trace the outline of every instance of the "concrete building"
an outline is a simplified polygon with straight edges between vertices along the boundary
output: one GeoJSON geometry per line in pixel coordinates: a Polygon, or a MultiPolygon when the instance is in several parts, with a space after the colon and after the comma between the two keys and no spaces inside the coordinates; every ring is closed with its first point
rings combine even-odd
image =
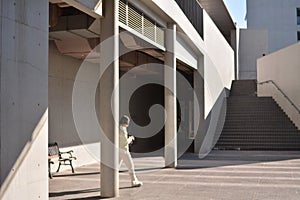
{"type": "Polygon", "coordinates": [[[282,0],[247,0],[247,12],[246,16],[247,22],[247,29],[241,29],[240,32],[239,55],[239,79],[256,79],[257,72],[256,67],[256,60],[264,55],[266,55],[295,43],[300,40],[300,0],[294,0],[288,1],[282,0]]]}
{"type": "Polygon", "coordinates": [[[271,96],[284,111],[298,128],[300,127],[299,118],[299,108],[300,106],[298,97],[299,91],[298,86],[299,82],[296,78],[299,65],[298,58],[300,35],[300,0],[294,0],[288,1],[280,0],[247,0],[247,12],[246,16],[247,22],[247,29],[242,29],[239,31],[238,60],[239,64],[238,79],[252,79],[257,80],[258,86],[257,96],[271,96]]]}
{"type": "MultiPolygon", "coordinates": [[[[73,150],[77,158],[74,167],[101,161],[101,197],[119,196],[118,155],[118,121],[121,115],[126,114],[130,116],[132,122],[129,130],[137,139],[131,149],[133,156],[162,155],[165,160],[165,166],[175,168],[179,157],[186,152],[193,152],[203,156],[210,152],[222,132],[226,111],[226,98],[234,79],[257,79],[264,82],[274,80],[288,97],[278,95],[278,91],[267,84],[259,85],[258,95],[271,95],[282,107],[299,128],[299,103],[297,78],[299,43],[279,51],[273,52],[299,40],[300,2],[296,0],[287,2],[277,0],[263,1],[247,0],[248,29],[238,31],[233,22],[222,0],[82,0],[1,0],[0,7],[0,78],[0,104],[0,181],[1,185],[0,199],[48,199],[48,173],[47,148],[49,143],[57,142],[62,150],[73,150]],[[258,58],[259,71],[256,70],[256,62],[258,58]],[[281,65],[287,66],[283,72],[281,65]]],[[[56,170],[57,164],[51,165],[52,171],[56,170]]]]}
{"type": "Polygon", "coordinates": [[[113,147],[118,145],[118,120],[120,115],[127,114],[131,116],[133,123],[132,132],[137,134],[137,144],[132,150],[136,153],[146,153],[157,151],[164,155],[166,166],[176,167],[178,156],[187,151],[206,153],[212,148],[214,135],[219,133],[225,104],[224,99],[236,74],[236,33],[236,28],[223,2],[219,0],[195,0],[191,1],[175,0],[154,1],[124,0],[87,1],[81,0],[23,0],[17,1],[1,0],[0,33],[1,87],[0,178],[1,184],[0,199],[48,199],[48,176],[47,149],[48,143],[57,142],[63,150],[73,149],[77,158],[75,167],[101,160],[101,195],[105,197],[118,196],[118,151],[113,147]],[[163,125],[155,133],[147,131],[143,127],[156,122],[163,125]],[[159,104],[165,108],[151,117],[152,107],[159,104]],[[136,85],[140,87],[129,97],[130,89],[136,85]],[[120,80],[130,75],[125,84],[120,80]]]}

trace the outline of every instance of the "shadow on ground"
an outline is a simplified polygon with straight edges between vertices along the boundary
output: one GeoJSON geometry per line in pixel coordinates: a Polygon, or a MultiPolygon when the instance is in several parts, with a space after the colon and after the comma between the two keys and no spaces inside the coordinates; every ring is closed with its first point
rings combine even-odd
{"type": "Polygon", "coordinates": [[[100,192],[100,188],[93,188],[95,189],[91,189],[77,190],[71,191],[55,192],[51,192],[49,193],[49,197],[57,197],[69,195],[81,194],[88,193],[96,192],[100,192]]]}
{"type": "Polygon", "coordinates": [[[87,173],[79,173],[65,174],[56,174],[52,176],[54,177],[65,177],[76,176],[91,175],[96,175],[101,173],[99,172],[91,172],[87,173]]]}
{"type": "Polygon", "coordinates": [[[205,168],[209,168],[227,166],[242,165],[249,164],[264,163],[280,161],[291,160],[300,158],[300,151],[232,151],[223,151],[213,150],[209,155],[202,159],[199,159],[198,154],[185,154],[178,160],[178,164],[177,169],[190,169],[205,168]]]}
{"type": "MultiPolygon", "coordinates": [[[[52,197],[60,197],[70,195],[83,194],[90,193],[99,192],[102,190],[99,188],[95,188],[93,189],[76,190],[71,191],[55,192],[50,192],[49,195],[50,199],[52,197]]],[[[73,198],[68,198],[73,200],[78,199],[107,199],[104,197],[99,196],[101,195],[98,195],[89,197],[73,198]]],[[[121,187],[119,188],[120,190],[125,189],[131,189],[135,187],[127,186],[129,187],[121,187]]]]}

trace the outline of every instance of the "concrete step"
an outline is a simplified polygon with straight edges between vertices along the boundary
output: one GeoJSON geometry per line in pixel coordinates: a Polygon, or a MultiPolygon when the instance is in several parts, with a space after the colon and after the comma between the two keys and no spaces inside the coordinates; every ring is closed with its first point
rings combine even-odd
{"type": "Polygon", "coordinates": [[[227,108],[226,117],[222,133],[216,145],[217,148],[230,149],[260,150],[300,150],[300,132],[276,102],[270,97],[256,97],[256,80],[244,80],[233,81],[230,95],[227,99],[227,108]]]}
{"type": "Polygon", "coordinates": [[[234,146],[230,145],[222,146],[217,145],[212,149],[217,150],[238,150],[259,151],[299,151],[300,149],[300,147],[298,146],[275,146],[277,147],[271,146],[267,146],[263,145],[259,146],[252,145],[246,146],[234,146]]]}
{"type": "Polygon", "coordinates": [[[276,122],[281,123],[279,122],[285,123],[289,123],[293,124],[288,117],[284,116],[280,116],[274,115],[273,116],[267,115],[264,116],[260,115],[252,115],[248,116],[243,114],[227,114],[226,117],[226,122],[245,122],[247,121],[252,122],[256,122],[258,123],[262,121],[265,122],[276,122]]]}
{"type": "Polygon", "coordinates": [[[271,132],[275,134],[278,132],[280,133],[284,132],[285,133],[290,133],[294,132],[296,133],[299,131],[296,129],[291,129],[293,128],[288,129],[284,128],[256,128],[258,127],[250,128],[252,127],[242,128],[237,127],[233,128],[223,128],[222,134],[226,134],[226,132],[234,133],[239,132],[267,132],[271,132]]]}
{"type": "Polygon", "coordinates": [[[296,147],[300,148],[300,142],[294,142],[292,143],[288,141],[287,142],[273,141],[240,141],[237,143],[227,142],[223,141],[225,142],[222,142],[215,146],[241,146],[239,147],[246,146],[265,146],[269,148],[284,147],[296,147]]]}
{"type": "Polygon", "coordinates": [[[279,131],[274,130],[270,131],[253,131],[253,129],[247,129],[240,131],[241,130],[236,130],[224,131],[223,130],[222,135],[226,135],[230,134],[235,135],[268,135],[270,136],[275,135],[273,136],[280,134],[300,134],[300,131],[298,130],[287,131],[283,131],[279,130],[279,131]]]}
{"type": "Polygon", "coordinates": [[[243,142],[237,143],[223,142],[221,143],[216,145],[216,147],[225,147],[229,146],[234,147],[238,147],[243,148],[241,147],[254,148],[259,148],[257,147],[264,148],[272,149],[285,148],[289,148],[287,149],[294,148],[299,148],[300,150],[300,143],[292,143],[286,142],[288,143],[270,142],[264,142],[260,143],[256,142],[243,142]]]}
{"type": "Polygon", "coordinates": [[[256,111],[255,112],[244,110],[245,111],[241,110],[234,111],[230,110],[232,111],[226,112],[226,116],[232,117],[231,116],[235,117],[237,116],[246,117],[244,118],[249,117],[257,116],[260,117],[272,116],[277,117],[283,117],[288,118],[286,114],[282,112],[277,111],[275,112],[256,111]]]}
{"type": "Polygon", "coordinates": [[[269,104],[257,103],[246,103],[242,104],[238,103],[233,103],[235,104],[227,104],[227,108],[230,109],[242,109],[240,108],[247,109],[263,109],[263,108],[267,109],[282,110],[277,106],[279,105],[272,104],[274,105],[267,103],[269,104]]]}
{"type": "Polygon", "coordinates": [[[269,130],[270,132],[277,131],[287,132],[294,131],[298,131],[298,129],[294,127],[285,127],[281,126],[273,127],[264,127],[260,126],[260,127],[252,125],[248,126],[229,126],[225,125],[223,128],[223,132],[227,132],[233,130],[231,131],[235,131],[242,130],[240,131],[249,130],[255,130],[255,132],[258,131],[264,131],[264,132],[269,130]]]}
{"type": "Polygon", "coordinates": [[[295,127],[293,123],[287,120],[279,119],[263,119],[259,120],[259,118],[257,119],[241,119],[235,118],[237,119],[229,119],[225,121],[224,126],[235,126],[242,127],[247,126],[270,127],[285,127],[290,128],[295,127]],[[241,124],[242,123],[244,124],[241,124]]]}
{"type": "MultiPolygon", "coordinates": [[[[279,141],[286,142],[290,142],[292,140],[299,139],[299,137],[286,137],[283,136],[279,137],[271,137],[273,138],[267,137],[220,137],[219,140],[219,144],[220,144],[224,142],[232,143],[241,142],[245,142],[243,141],[250,142],[264,142],[268,141],[281,142],[279,141]]],[[[299,143],[298,141],[297,143],[299,143]]]]}
{"type": "Polygon", "coordinates": [[[221,136],[219,139],[219,142],[231,142],[242,141],[246,142],[257,141],[275,141],[282,142],[291,141],[296,143],[300,143],[299,141],[293,139],[300,139],[300,136],[287,136],[281,135],[279,136],[274,137],[260,136],[233,136],[229,137],[225,136],[221,136]],[[295,141],[292,141],[293,140],[295,141]]]}

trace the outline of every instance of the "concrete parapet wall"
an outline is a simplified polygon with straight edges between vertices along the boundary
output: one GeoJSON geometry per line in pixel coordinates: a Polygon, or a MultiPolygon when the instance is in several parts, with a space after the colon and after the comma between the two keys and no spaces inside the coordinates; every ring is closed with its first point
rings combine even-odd
{"type": "Polygon", "coordinates": [[[47,174],[48,165],[46,157],[47,153],[48,129],[48,111],[46,111],[38,124],[33,132],[31,141],[26,144],[12,168],[9,174],[1,186],[0,195],[0,199],[6,200],[15,199],[48,199],[48,178],[47,174]]]}
{"type": "MultiPolygon", "coordinates": [[[[299,77],[300,73],[300,59],[299,55],[300,49],[300,42],[275,52],[267,56],[258,59],[257,63],[258,83],[264,82],[265,81],[272,80],[282,91],[295,105],[299,110],[300,106],[300,81],[299,77]]],[[[291,104],[277,88],[271,83],[266,83],[262,84],[258,84],[258,96],[272,96],[296,125],[300,130],[300,114],[291,104]]]]}

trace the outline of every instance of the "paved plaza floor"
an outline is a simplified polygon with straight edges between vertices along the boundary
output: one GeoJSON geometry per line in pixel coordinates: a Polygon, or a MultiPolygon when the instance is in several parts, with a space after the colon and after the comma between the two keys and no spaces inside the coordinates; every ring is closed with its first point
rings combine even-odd
{"type": "MultiPolygon", "coordinates": [[[[120,177],[120,197],[110,199],[143,200],[249,200],[300,200],[300,152],[256,151],[213,151],[204,159],[200,160],[196,154],[186,154],[179,160],[177,169],[163,168],[164,161],[163,157],[158,156],[134,158],[134,162],[137,170],[139,179],[145,184],[142,187],[136,188],[131,187],[128,174],[124,167],[121,168],[120,177]]],[[[100,192],[100,164],[94,164],[77,168],[75,175],[68,171],[55,174],[53,179],[49,180],[49,192],[50,200],[63,199],[101,199],[100,192]]]]}

